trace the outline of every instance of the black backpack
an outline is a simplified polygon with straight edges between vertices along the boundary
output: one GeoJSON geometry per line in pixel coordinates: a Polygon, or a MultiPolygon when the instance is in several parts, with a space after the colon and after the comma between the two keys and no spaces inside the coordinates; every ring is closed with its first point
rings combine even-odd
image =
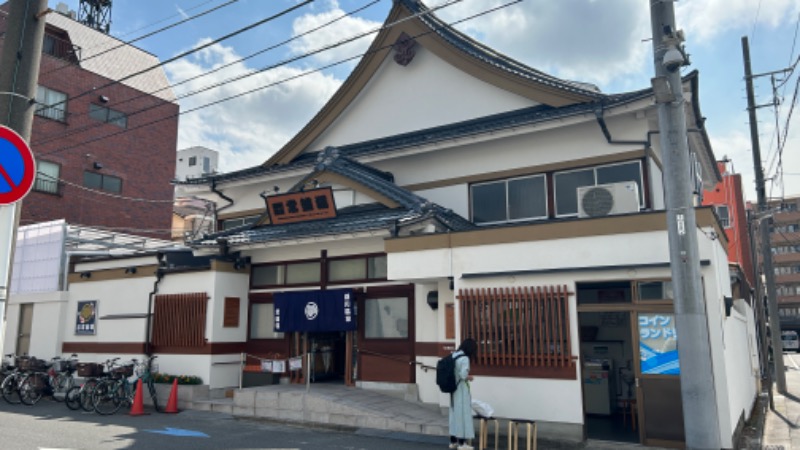
{"type": "Polygon", "coordinates": [[[453,393],[456,391],[458,383],[456,382],[455,369],[456,360],[466,355],[461,354],[455,357],[454,358],[452,353],[438,360],[436,367],[437,372],[436,377],[436,382],[442,393],[453,393]]]}

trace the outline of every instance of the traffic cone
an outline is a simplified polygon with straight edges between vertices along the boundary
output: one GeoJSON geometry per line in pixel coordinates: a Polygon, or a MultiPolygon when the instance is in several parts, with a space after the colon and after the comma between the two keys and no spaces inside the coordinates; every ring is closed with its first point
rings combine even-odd
{"type": "Polygon", "coordinates": [[[137,383],[136,390],[134,396],[134,400],[129,414],[134,416],[141,415],[145,414],[143,406],[143,383],[140,378],[137,383]]]}
{"type": "Polygon", "coordinates": [[[173,381],[173,384],[171,390],[165,410],[162,412],[167,413],[178,413],[177,401],[178,387],[178,381],[176,377],[173,381]]]}

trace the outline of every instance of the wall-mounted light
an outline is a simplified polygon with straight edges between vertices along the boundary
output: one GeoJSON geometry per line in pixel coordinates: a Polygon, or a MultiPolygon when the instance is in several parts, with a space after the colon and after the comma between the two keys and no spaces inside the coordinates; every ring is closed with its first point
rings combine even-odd
{"type": "Polygon", "coordinates": [[[137,272],[137,268],[135,267],[129,267],[125,269],[125,274],[136,274],[137,272]]]}
{"type": "Polygon", "coordinates": [[[234,262],[233,266],[236,271],[241,270],[245,268],[250,262],[250,257],[244,257],[242,258],[237,258],[234,262]]]}
{"type": "Polygon", "coordinates": [[[452,291],[454,288],[454,278],[452,277],[448,277],[449,283],[449,289],[452,291]]]}
{"type": "Polygon", "coordinates": [[[437,310],[438,308],[438,291],[429,291],[426,299],[427,303],[432,310],[437,310]]]}
{"type": "Polygon", "coordinates": [[[103,168],[103,164],[99,162],[95,162],[93,163],[93,167],[95,170],[99,170],[103,168]]]}
{"type": "Polygon", "coordinates": [[[91,272],[86,271],[88,272],[83,272],[80,274],[80,278],[85,279],[86,279],[90,278],[92,274],[91,273],[91,272]]]}
{"type": "Polygon", "coordinates": [[[731,313],[731,310],[733,306],[733,298],[731,297],[725,296],[724,299],[725,307],[725,311],[726,317],[729,317],[731,313]]]}
{"type": "Polygon", "coordinates": [[[107,103],[109,102],[109,98],[107,96],[101,95],[98,98],[98,100],[102,103],[107,103]]]}

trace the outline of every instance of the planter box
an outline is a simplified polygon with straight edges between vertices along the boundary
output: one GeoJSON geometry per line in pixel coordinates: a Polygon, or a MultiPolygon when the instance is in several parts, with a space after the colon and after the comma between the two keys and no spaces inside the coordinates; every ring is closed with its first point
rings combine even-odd
{"type": "MultiPolygon", "coordinates": [[[[177,385],[178,393],[177,392],[178,407],[183,409],[193,402],[201,400],[207,400],[209,397],[209,385],[177,385]]],[[[155,384],[158,402],[161,407],[165,407],[171,394],[172,384],[164,384],[158,383],[155,384]]],[[[152,405],[152,402],[146,388],[143,396],[145,405],[152,405]]]]}

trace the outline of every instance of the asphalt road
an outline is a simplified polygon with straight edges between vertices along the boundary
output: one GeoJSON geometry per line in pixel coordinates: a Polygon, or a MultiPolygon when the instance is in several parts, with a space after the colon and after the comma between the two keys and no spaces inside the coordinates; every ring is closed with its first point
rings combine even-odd
{"type": "Polygon", "coordinates": [[[44,398],[35,406],[11,405],[0,399],[0,450],[90,450],[132,449],[151,450],[155,449],[196,450],[214,449],[247,450],[412,450],[445,449],[447,444],[446,438],[367,430],[338,430],[307,428],[272,422],[237,419],[225,414],[197,411],[183,411],[177,414],[163,414],[146,410],[149,414],[132,417],[123,410],[112,416],[100,416],[96,414],[70,410],[64,405],[44,398]]]}

